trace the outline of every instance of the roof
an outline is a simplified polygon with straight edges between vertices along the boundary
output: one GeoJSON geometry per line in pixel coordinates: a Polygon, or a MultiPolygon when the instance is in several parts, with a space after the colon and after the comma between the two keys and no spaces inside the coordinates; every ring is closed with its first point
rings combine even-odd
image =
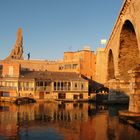
{"type": "Polygon", "coordinates": [[[29,79],[30,78],[32,79],[45,80],[58,81],[56,80],[67,81],[71,81],[69,80],[74,81],[87,81],[78,75],[80,74],[78,74],[74,72],[60,72],[44,71],[21,71],[20,78],[25,78],[29,79]]]}

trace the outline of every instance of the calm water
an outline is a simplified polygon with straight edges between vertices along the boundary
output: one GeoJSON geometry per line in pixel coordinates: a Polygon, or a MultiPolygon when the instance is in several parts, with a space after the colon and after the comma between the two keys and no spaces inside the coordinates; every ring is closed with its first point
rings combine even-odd
{"type": "Polygon", "coordinates": [[[84,103],[73,104],[73,103],[60,104],[54,103],[38,103],[34,104],[17,106],[13,104],[4,103],[0,103],[0,140],[140,140],[140,131],[139,131],[131,126],[123,123],[119,121],[118,114],[118,110],[123,109],[127,109],[127,107],[121,106],[109,106],[111,107],[103,106],[97,106],[92,104],[84,103]]]}

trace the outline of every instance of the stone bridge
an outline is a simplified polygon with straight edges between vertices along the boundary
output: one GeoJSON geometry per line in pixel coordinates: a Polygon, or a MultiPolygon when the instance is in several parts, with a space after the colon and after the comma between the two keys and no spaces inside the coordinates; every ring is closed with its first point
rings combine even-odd
{"type": "Polygon", "coordinates": [[[116,91],[122,93],[122,92],[127,94],[130,96],[129,111],[140,112],[140,0],[125,0],[119,14],[116,22],[112,31],[112,33],[105,48],[99,48],[97,49],[96,66],[96,81],[100,83],[104,84],[114,91],[116,91]]]}
{"type": "MultiPolygon", "coordinates": [[[[97,81],[104,84],[108,84],[109,86],[114,85],[114,83],[119,83],[117,82],[121,83],[123,89],[123,85],[125,85],[124,89],[125,87],[126,89],[126,84],[129,82],[130,78],[128,71],[134,68],[139,64],[140,64],[140,0],[125,0],[121,10],[120,11],[118,18],[115,25],[114,26],[112,33],[108,42],[105,49],[103,50],[98,49],[97,52],[97,69],[96,67],[97,75],[97,81]],[[103,68],[98,73],[98,68],[99,70],[101,64],[103,68]],[[98,61],[102,59],[103,61],[98,61]]],[[[117,86],[119,84],[115,84],[117,86]]]]}

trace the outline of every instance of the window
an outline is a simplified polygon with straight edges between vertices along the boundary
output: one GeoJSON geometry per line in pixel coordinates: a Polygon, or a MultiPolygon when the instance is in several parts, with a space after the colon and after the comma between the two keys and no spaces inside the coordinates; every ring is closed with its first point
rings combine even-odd
{"type": "Polygon", "coordinates": [[[67,90],[68,89],[68,85],[67,82],[64,82],[64,90],[67,90]]]}
{"type": "Polygon", "coordinates": [[[3,97],[9,97],[10,95],[10,93],[8,92],[3,92],[3,97]]]}
{"type": "Polygon", "coordinates": [[[60,82],[58,82],[57,89],[58,90],[60,90],[60,82]]]}
{"type": "Polygon", "coordinates": [[[82,83],[81,85],[81,90],[85,89],[84,88],[84,85],[82,83]]]}
{"type": "Polygon", "coordinates": [[[78,65],[79,64],[73,64],[73,69],[76,69],[78,65]]]}
{"type": "Polygon", "coordinates": [[[78,88],[78,83],[74,83],[74,90],[77,90],[78,88]]]}
{"type": "Polygon", "coordinates": [[[71,84],[72,83],[68,82],[68,90],[72,89],[71,88],[71,84]]]}
{"type": "Polygon", "coordinates": [[[54,82],[54,90],[56,90],[56,82],[54,82]]]}
{"type": "Polygon", "coordinates": [[[66,99],[66,94],[64,93],[58,93],[58,99],[66,99]]]}
{"type": "Polygon", "coordinates": [[[43,86],[43,82],[40,82],[39,86],[43,86]]]}
{"type": "Polygon", "coordinates": [[[11,76],[13,76],[13,66],[9,66],[9,73],[7,73],[11,76]]]}
{"type": "Polygon", "coordinates": [[[62,70],[63,68],[63,66],[61,64],[59,67],[59,70],[62,70]]]}
{"type": "Polygon", "coordinates": [[[79,96],[80,99],[83,99],[83,95],[82,92],[79,96]]]}
{"type": "Polygon", "coordinates": [[[65,89],[64,88],[63,86],[64,86],[63,82],[61,82],[61,90],[65,89]]]}
{"type": "Polygon", "coordinates": [[[44,84],[45,88],[47,86],[47,82],[45,82],[44,84]]]}
{"type": "Polygon", "coordinates": [[[78,99],[78,95],[73,95],[73,99],[78,99]]]}

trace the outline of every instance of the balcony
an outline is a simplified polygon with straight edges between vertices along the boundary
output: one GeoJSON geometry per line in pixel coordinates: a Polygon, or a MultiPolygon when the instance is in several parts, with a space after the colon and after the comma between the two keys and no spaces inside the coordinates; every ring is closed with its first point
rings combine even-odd
{"type": "Polygon", "coordinates": [[[44,87],[40,86],[37,86],[36,89],[36,91],[51,91],[51,87],[49,86],[44,87]]]}
{"type": "Polygon", "coordinates": [[[19,91],[34,91],[34,88],[32,87],[19,87],[19,91]]]}
{"type": "Polygon", "coordinates": [[[0,90],[3,91],[16,90],[17,90],[17,87],[10,87],[0,86],[0,90]]]}

